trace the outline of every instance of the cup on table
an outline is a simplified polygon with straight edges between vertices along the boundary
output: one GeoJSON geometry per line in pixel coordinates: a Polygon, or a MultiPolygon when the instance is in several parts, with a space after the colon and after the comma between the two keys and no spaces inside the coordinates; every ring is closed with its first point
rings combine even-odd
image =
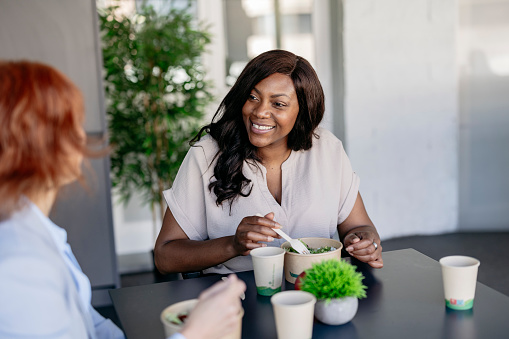
{"type": "Polygon", "coordinates": [[[314,311],[316,300],[315,296],[309,292],[293,290],[281,292],[271,297],[271,301],[273,308],[275,319],[277,334],[277,339],[308,339],[312,338],[314,311]]]}
{"type": "Polygon", "coordinates": [[[252,258],[254,271],[255,281],[257,289],[257,293],[264,296],[270,296],[281,291],[285,250],[277,247],[262,247],[251,250],[250,254],[252,258]]]}
{"type": "Polygon", "coordinates": [[[440,259],[442,271],[445,298],[446,306],[452,309],[459,310],[467,310],[472,308],[474,300],[477,278],[478,268],[480,264],[479,260],[466,256],[448,256],[440,259]]]}

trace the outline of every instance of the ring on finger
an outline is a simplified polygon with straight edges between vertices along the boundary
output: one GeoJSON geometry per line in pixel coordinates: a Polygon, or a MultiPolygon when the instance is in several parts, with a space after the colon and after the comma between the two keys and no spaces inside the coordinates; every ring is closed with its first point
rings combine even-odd
{"type": "Polygon", "coordinates": [[[373,240],[373,245],[375,248],[376,251],[378,247],[378,244],[374,241],[373,240]]]}

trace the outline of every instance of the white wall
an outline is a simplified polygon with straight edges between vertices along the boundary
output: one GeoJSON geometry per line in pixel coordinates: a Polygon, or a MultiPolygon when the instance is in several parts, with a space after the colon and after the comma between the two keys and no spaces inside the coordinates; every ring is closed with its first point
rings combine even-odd
{"type": "Polygon", "coordinates": [[[509,230],[509,74],[509,0],[459,0],[460,22],[458,36],[458,53],[460,72],[459,76],[460,84],[460,152],[459,161],[460,165],[459,180],[460,193],[459,216],[459,224],[460,230],[468,231],[481,229],[486,230],[509,230]]]}
{"type": "Polygon", "coordinates": [[[344,0],[344,33],[345,115],[347,151],[354,167],[361,179],[361,193],[370,215],[377,226],[382,238],[453,231],[457,228],[458,210],[458,115],[457,94],[458,90],[455,60],[455,36],[457,21],[457,5],[455,0],[344,0]]]}
{"type": "Polygon", "coordinates": [[[128,204],[126,205],[120,201],[120,197],[113,190],[112,199],[116,254],[121,255],[136,253],[146,253],[153,250],[156,238],[162,224],[157,211],[156,215],[157,219],[154,226],[152,213],[149,205],[145,204],[143,198],[134,192],[128,204]]]}
{"type": "Polygon", "coordinates": [[[325,99],[325,110],[323,119],[320,125],[324,128],[334,132],[334,109],[337,98],[333,92],[333,82],[334,72],[330,72],[333,67],[331,39],[331,20],[329,3],[324,1],[315,1],[313,4],[312,25],[313,23],[313,34],[315,45],[314,51],[315,65],[315,70],[319,78],[324,91],[325,99]],[[320,21],[315,19],[320,17],[320,21]]]}

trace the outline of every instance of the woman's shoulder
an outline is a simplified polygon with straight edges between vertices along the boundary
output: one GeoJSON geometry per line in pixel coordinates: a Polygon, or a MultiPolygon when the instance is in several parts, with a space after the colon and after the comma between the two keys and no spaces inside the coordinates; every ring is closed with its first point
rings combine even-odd
{"type": "Polygon", "coordinates": [[[0,253],[14,255],[21,254],[25,256],[30,255],[40,257],[47,257],[56,254],[56,247],[48,231],[43,227],[38,219],[34,216],[28,206],[21,210],[14,212],[10,218],[0,223],[0,253]]]}
{"type": "Polygon", "coordinates": [[[12,217],[0,223],[0,257],[2,257],[2,271],[8,270],[13,267],[23,267],[23,271],[32,271],[44,267],[44,271],[57,280],[61,280],[61,275],[64,272],[61,258],[53,239],[49,233],[38,220],[31,215],[30,210],[26,208],[22,210],[14,213],[12,217]]]}
{"type": "Polygon", "coordinates": [[[318,127],[315,131],[316,136],[313,140],[313,145],[311,149],[315,148],[315,150],[319,149],[330,150],[332,151],[336,149],[342,149],[343,147],[342,141],[335,136],[332,132],[322,127],[318,127]]]}
{"type": "Polygon", "coordinates": [[[38,234],[41,230],[33,230],[33,225],[25,222],[25,215],[24,211],[26,208],[21,211],[16,211],[7,219],[0,222],[0,253],[2,253],[2,258],[8,252],[12,252],[16,253],[19,251],[27,250],[32,246],[32,242],[38,240],[38,234]]]}
{"type": "Polygon", "coordinates": [[[218,151],[218,145],[215,139],[208,134],[206,134],[200,138],[200,140],[195,143],[190,147],[189,154],[194,157],[196,157],[200,160],[204,160],[207,165],[211,163],[215,157],[218,151]]]}

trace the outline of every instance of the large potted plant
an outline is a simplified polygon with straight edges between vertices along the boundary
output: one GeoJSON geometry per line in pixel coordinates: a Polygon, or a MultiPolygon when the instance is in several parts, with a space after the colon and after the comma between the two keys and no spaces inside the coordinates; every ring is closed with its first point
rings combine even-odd
{"type": "Polygon", "coordinates": [[[188,142],[197,131],[206,108],[212,99],[211,86],[205,79],[205,72],[200,58],[210,40],[210,36],[202,24],[196,22],[186,9],[174,9],[166,13],[157,13],[152,7],[143,5],[138,13],[130,15],[121,12],[118,7],[113,6],[99,11],[100,25],[103,48],[105,90],[110,142],[112,148],[111,161],[112,185],[123,201],[127,203],[133,192],[138,192],[151,207],[154,226],[153,236],[157,235],[156,214],[162,219],[165,209],[162,191],[170,187],[189,146],[188,142]]]}
{"type": "Polygon", "coordinates": [[[361,282],[364,278],[362,274],[356,271],[355,266],[343,260],[332,259],[318,263],[314,263],[311,268],[304,271],[297,280],[295,286],[298,289],[312,293],[317,298],[317,302],[315,306],[315,317],[322,322],[331,325],[340,325],[348,322],[354,318],[358,308],[358,299],[366,297],[366,286],[361,282]]]}

